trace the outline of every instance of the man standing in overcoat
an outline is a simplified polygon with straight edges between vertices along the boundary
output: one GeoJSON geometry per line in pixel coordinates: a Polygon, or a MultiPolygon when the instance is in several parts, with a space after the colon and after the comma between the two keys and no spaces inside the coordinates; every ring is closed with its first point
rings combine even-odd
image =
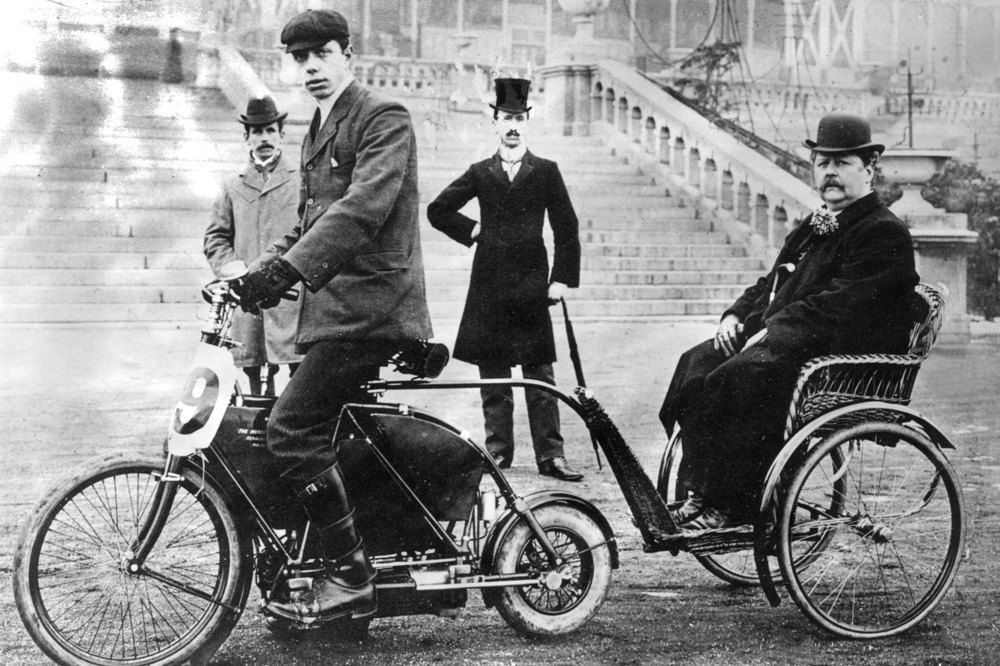
{"type": "MultiPolygon", "coordinates": [[[[527,104],[530,80],[505,78],[495,80],[494,126],[501,142],[497,154],[472,166],[444,190],[427,208],[431,225],[466,246],[476,246],[467,298],[453,354],[455,358],[478,366],[481,379],[510,379],[512,366],[521,365],[523,377],[555,385],[553,366],[556,356],[549,306],[560,301],[568,289],[579,286],[580,250],[577,218],[557,164],[528,152],[524,141],[530,108],[527,104]],[[553,233],[554,253],[551,274],[542,232],[546,213],[553,233]],[[476,221],[458,212],[471,199],[478,198],[481,219],[476,221]]],[[[525,389],[529,423],[539,473],[563,480],[578,481],[583,477],[566,463],[559,419],[558,399],[544,391],[525,389]]],[[[487,447],[502,469],[510,466],[514,453],[513,424],[513,393],[510,387],[489,386],[481,388],[487,447]]]]}
{"type": "Polygon", "coordinates": [[[272,307],[291,286],[302,281],[296,344],[305,357],[275,405],[267,425],[267,448],[288,463],[282,476],[291,483],[318,533],[326,569],[291,594],[288,601],[271,601],[266,608],[268,613],[305,622],[323,621],[348,615],[359,619],[377,611],[372,568],[354,526],[353,512],[332,440],[342,405],[372,400],[361,384],[378,376],[380,367],[405,344],[431,337],[419,232],[416,143],[410,114],[402,105],[367,90],[352,76],[350,36],[347,21],[338,12],[308,9],[290,20],[279,37],[299,68],[306,88],[317,101],[317,109],[302,146],[301,191],[298,223],[252,266],[240,292],[242,308],[272,307]]]}
{"type": "Polygon", "coordinates": [[[800,366],[812,357],[829,354],[905,353],[913,320],[914,287],[917,282],[912,241],[907,228],[881,201],[871,184],[883,145],[872,142],[869,122],[851,114],[831,113],[820,120],[816,141],[804,142],[812,152],[813,177],[824,204],[789,234],[771,271],[746,290],[723,315],[715,337],[687,351],[678,362],[659,417],[669,437],[679,422],[691,495],[673,514],[682,528],[707,529],[724,527],[745,518],[764,478],[766,469],[782,445],[783,426],[800,366]]]}
{"type": "MultiPolygon", "coordinates": [[[[281,151],[286,113],[280,113],[271,97],[249,99],[246,112],[237,119],[244,126],[244,138],[249,150],[248,161],[242,173],[226,181],[213,206],[212,216],[204,237],[204,254],[218,277],[225,265],[236,260],[251,262],[296,224],[300,187],[297,161],[289,161],[281,151]]],[[[280,364],[288,364],[292,373],[301,359],[293,346],[299,306],[293,302],[284,302],[258,316],[240,312],[234,315],[231,331],[233,338],[243,344],[232,350],[235,363],[248,376],[251,394],[274,394],[274,372],[280,364]],[[267,367],[267,379],[262,383],[261,370],[267,367]]]]}

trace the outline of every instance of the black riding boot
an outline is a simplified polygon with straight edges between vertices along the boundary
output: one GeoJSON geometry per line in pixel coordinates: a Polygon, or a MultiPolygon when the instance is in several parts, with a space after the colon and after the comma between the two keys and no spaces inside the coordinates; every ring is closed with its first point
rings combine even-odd
{"type": "Polygon", "coordinates": [[[353,618],[363,618],[375,613],[377,606],[373,581],[375,573],[364,552],[361,539],[355,531],[352,506],[347,496],[338,461],[296,490],[312,524],[311,532],[318,540],[325,562],[324,571],[315,578],[299,578],[288,580],[292,592],[290,602],[270,602],[267,608],[275,615],[307,623],[330,620],[349,615],[353,618]]]}

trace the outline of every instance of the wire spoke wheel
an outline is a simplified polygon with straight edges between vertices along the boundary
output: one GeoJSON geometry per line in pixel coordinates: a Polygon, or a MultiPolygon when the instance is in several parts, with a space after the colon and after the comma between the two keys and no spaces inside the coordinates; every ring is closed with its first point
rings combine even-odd
{"type": "Polygon", "coordinates": [[[177,663],[198,655],[200,649],[231,630],[245,601],[249,576],[245,575],[244,552],[233,519],[218,493],[190,474],[182,475],[171,510],[152,551],[140,567],[132,558],[144,522],[154,507],[154,497],[163,463],[161,458],[149,457],[139,460],[113,456],[91,463],[61,485],[37,509],[20,544],[15,561],[15,598],[24,623],[41,648],[60,664],[146,664],[177,663]]]}
{"type": "Polygon", "coordinates": [[[956,474],[938,447],[917,431],[895,424],[869,423],[833,433],[816,446],[796,473],[781,507],[778,529],[780,563],[787,588],[798,605],[815,623],[838,635],[855,638],[887,637],[907,630],[927,616],[946,594],[958,567],[964,536],[964,511],[956,474]],[[796,543],[806,543],[810,539],[824,544],[804,558],[797,555],[796,543]]]}
{"type": "Polygon", "coordinates": [[[515,629],[527,635],[546,636],[565,634],[578,629],[593,617],[606,597],[611,581],[611,559],[603,531],[589,516],[572,507],[555,504],[536,509],[534,513],[557,554],[560,564],[553,567],[543,547],[523,519],[512,527],[499,546],[495,566],[495,573],[508,574],[515,573],[540,580],[536,585],[503,588],[498,596],[497,604],[500,614],[515,629]]]}

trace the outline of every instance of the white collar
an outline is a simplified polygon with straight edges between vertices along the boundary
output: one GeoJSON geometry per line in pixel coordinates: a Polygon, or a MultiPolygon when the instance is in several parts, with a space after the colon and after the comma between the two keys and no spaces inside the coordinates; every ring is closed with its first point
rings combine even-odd
{"type": "Polygon", "coordinates": [[[500,158],[508,163],[513,162],[521,161],[527,151],[526,147],[523,143],[520,145],[511,149],[501,145],[498,151],[500,158]]]}
{"type": "Polygon", "coordinates": [[[353,74],[348,74],[337,89],[328,97],[318,100],[318,105],[320,112],[320,127],[322,127],[339,98],[354,79],[353,74]]]}
{"type": "Polygon", "coordinates": [[[272,157],[263,161],[259,160],[252,150],[250,152],[250,157],[255,166],[258,170],[265,171],[271,168],[277,161],[280,157],[282,151],[276,150],[272,157]]]}

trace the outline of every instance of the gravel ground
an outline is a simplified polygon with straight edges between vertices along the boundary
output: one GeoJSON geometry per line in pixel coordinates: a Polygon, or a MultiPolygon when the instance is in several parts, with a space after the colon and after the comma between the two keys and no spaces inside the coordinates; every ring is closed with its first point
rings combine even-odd
{"type": "MultiPolygon", "coordinates": [[[[642,554],[638,531],[630,524],[625,504],[609,470],[598,471],[584,426],[563,412],[570,461],[587,475],[582,484],[562,484],[536,476],[528,444],[521,443],[510,478],[520,492],[560,486],[594,501],[618,533],[623,556],[608,599],[594,620],[574,636],[551,640],[529,640],[518,636],[474,594],[460,618],[412,617],[376,620],[365,643],[344,642],[317,634],[289,643],[273,639],[257,614],[249,610],[213,662],[220,665],[377,664],[710,664],[714,666],[753,664],[997,664],[1000,572],[994,553],[1000,548],[1000,455],[993,437],[1000,429],[1000,337],[987,334],[962,351],[935,351],[918,380],[913,406],[937,423],[958,447],[951,457],[962,479],[970,525],[966,557],[951,592],[930,618],[903,637],[875,642],[838,641],[814,627],[788,599],[771,609],[757,590],[731,588],[704,571],[690,555],[642,554]]],[[[115,450],[159,447],[197,335],[191,327],[0,327],[0,345],[8,361],[0,391],[0,419],[6,425],[3,449],[7,454],[0,473],[0,652],[4,665],[29,666],[49,663],[26,635],[14,607],[9,581],[14,539],[27,512],[54,479],[93,454],[115,450]]],[[[651,475],[655,473],[664,441],[655,416],[677,354],[712,331],[711,323],[576,323],[588,381],[651,475]]],[[[450,395],[434,392],[396,396],[399,400],[426,407],[482,436],[476,391],[450,395]]],[[[567,353],[557,367],[558,381],[565,386],[575,383],[567,353]]],[[[473,368],[457,362],[445,372],[449,378],[473,377],[473,368]]],[[[440,340],[453,340],[453,327],[438,331],[440,340]]],[[[520,441],[527,442],[527,425],[519,425],[520,441]]]]}

